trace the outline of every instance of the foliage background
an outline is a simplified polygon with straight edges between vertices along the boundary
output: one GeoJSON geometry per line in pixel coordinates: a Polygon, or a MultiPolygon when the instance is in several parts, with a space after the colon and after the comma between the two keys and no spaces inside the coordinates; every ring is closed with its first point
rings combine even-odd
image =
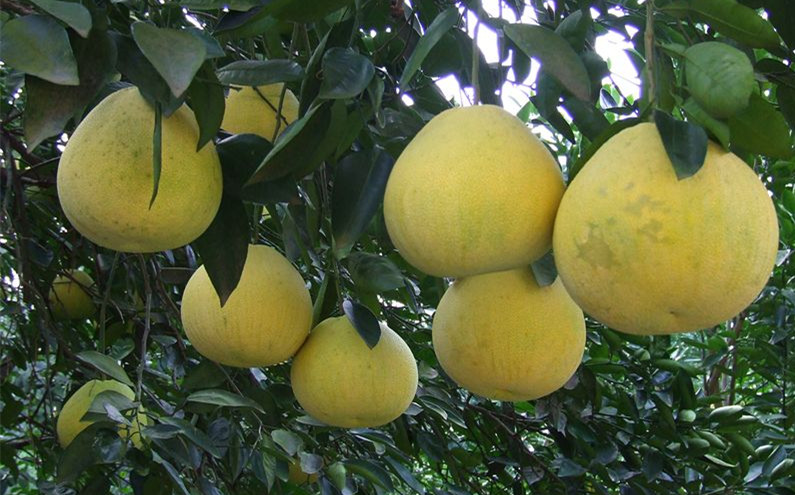
{"type": "MultiPolygon", "coordinates": [[[[499,12],[533,12],[540,29],[512,28],[474,1],[416,0],[410,4],[373,0],[272,1],[238,0],[31,2],[2,1],[2,145],[0,267],[4,303],[0,317],[0,494],[437,493],[622,493],[794,493],[795,299],[791,254],[795,240],[795,203],[791,127],[795,122],[795,74],[791,66],[795,37],[795,12],[787,0],[657,0],[652,6],[633,0],[503,1],[499,12]],[[563,390],[535,402],[501,403],[478,399],[455,387],[441,372],[430,345],[430,318],[449,281],[418,274],[398,256],[386,235],[380,208],[386,176],[403,147],[430,117],[451,106],[433,81],[451,74],[483,102],[500,104],[499,90],[506,79],[524,82],[533,63],[542,67],[518,116],[540,130],[570,178],[605,138],[656,109],[703,126],[752,165],[770,189],[779,216],[781,243],[777,267],[759,299],[735,319],[702,332],[658,338],[624,336],[589,320],[584,363],[563,390]],[[404,416],[384,428],[346,431],[317,425],[296,403],[289,386],[287,365],[249,370],[223,368],[199,356],[183,338],[178,303],[187,280],[198,264],[207,263],[222,294],[232,289],[249,240],[273,245],[295,262],[312,289],[316,320],[338,313],[345,298],[364,304],[408,341],[420,365],[421,382],[416,400],[404,416]],[[63,217],[54,187],[58,156],[77,120],[103,97],[130,82],[167,114],[184,100],[196,111],[204,141],[216,138],[225,174],[225,196],[218,219],[196,244],[146,257],[107,251],[82,238],[63,217]],[[89,378],[123,375],[135,384],[153,425],[145,430],[146,448],[137,450],[98,424],[63,451],[53,435],[59,405],[89,378]],[[755,95],[746,109],[722,121],[689,104],[683,49],[712,38],[739,48],[753,60],[755,95]],[[265,138],[217,134],[226,86],[285,82],[300,98],[303,118],[273,147],[265,138]],[[82,266],[97,282],[92,294],[100,309],[93,319],[74,322],[54,322],[46,304],[47,289],[57,273],[82,266]],[[615,32],[633,45],[628,54],[643,76],[641,99],[626,98],[610,80],[608,66],[594,50],[595,36],[615,32]],[[489,64],[466,32],[464,11],[499,33],[500,64],[489,64]],[[318,483],[298,487],[287,482],[287,461],[297,455],[305,471],[321,473],[318,483]]],[[[716,90],[731,89],[731,78],[716,78],[716,90]]],[[[110,407],[106,422],[121,420],[110,407]]]]}

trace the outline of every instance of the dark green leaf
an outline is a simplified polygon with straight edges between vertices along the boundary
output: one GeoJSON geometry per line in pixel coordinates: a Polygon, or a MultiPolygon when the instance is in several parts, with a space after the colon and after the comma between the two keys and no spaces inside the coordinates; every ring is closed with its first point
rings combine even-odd
{"type": "Polygon", "coordinates": [[[355,97],[364,91],[370,83],[374,73],[374,67],[370,59],[348,48],[333,47],[326,51],[322,60],[323,80],[321,84],[318,96],[327,99],[338,99],[355,97]]]}
{"type": "Polygon", "coordinates": [[[665,458],[657,452],[651,451],[644,456],[642,469],[645,477],[650,482],[655,481],[662,472],[665,458]]]}
{"type": "Polygon", "coordinates": [[[194,444],[216,458],[222,458],[220,450],[214,444],[207,434],[200,430],[190,422],[182,418],[170,417],[163,417],[159,419],[164,424],[180,428],[181,433],[194,444]]]}
{"type": "Polygon", "coordinates": [[[770,23],[774,26],[778,33],[784,40],[791,49],[795,49],[795,12],[792,8],[791,0],[765,0],[764,5],[767,12],[770,23]]]}
{"type": "Polygon", "coordinates": [[[252,134],[236,134],[218,143],[216,147],[222,166],[225,192],[238,198],[260,204],[283,202],[298,200],[298,193],[295,180],[289,177],[267,182],[259,182],[246,187],[245,185],[251,176],[273,147],[271,143],[262,137],[252,134]]]}
{"type": "Polygon", "coordinates": [[[118,49],[117,69],[138,88],[142,96],[153,105],[159,101],[163,106],[163,115],[168,116],[176,110],[182,104],[182,100],[173,96],[168,85],[130,37],[124,36],[117,33],[111,33],[118,49]]]}
{"type": "Polygon", "coordinates": [[[460,14],[457,8],[453,6],[441,12],[434,20],[425,32],[423,36],[419,39],[407,61],[400,78],[399,86],[405,89],[422,64],[425,59],[434,47],[451,28],[457,24],[460,14]]]}
{"type": "Polygon", "coordinates": [[[346,258],[349,270],[357,290],[365,292],[378,293],[400,288],[404,286],[404,277],[398,268],[386,257],[364,252],[356,252],[351,254],[346,258]]]}
{"type": "Polygon", "coordinates": [[[226,8],[237,11],[247,11],[252,8],[263,4],[262,0],[180,0],[179,5],[194,10],[212,10],[226,8]]]}
{"type": "Polygon", "coordinates": [[[381,330],[379,322],[373,313],[365,306],[350,300],[343,301],[343,310],[346,316],[370,349],[374,348],[379,342],[381,335],[381,330]]]}
{"type": "Polygon", "coordinates": [[[149,205],[150,210],[154,203],[159,189],[159,184],[162,168],[162,108],[160,102],[156,102],[154,108],[154,127],[152,137],[152,145],[153,153],[152,157],[153,171],[153,185],[152,194],[149,205]]]}
{"type": "Polygon", "coordinates": [[[335,255],[340,259],[345,257],[369,223],[382,201],[388,178],[395,160],[381,148],[376,147],[371,150],[358,152],[347,155],[337,164],[332,197],[332,224],[335,247],[335,255]]]}
{"type": "Polygon", "coordinates": [[[238,407],[251,408],[263,413],[265,412],[258,403],[248,398],[220,389],[208,389],[195,392],[188,396],[186,400],[190,402],[196,402],[221,406],[226,407],[238,407]]]}
{"type": "Polygon", "coordinates": [[[116,360],[108,356],[95,351],[88,350],[79,353],[75,356],[80,360],[94,367],[103,373],[129,386],[134,386],[126,373],[116,360]]]}
{"type": "Polygon", "coordinates": [[[306,114],[289,125],[278,137],[272,150],[261,163],[248,182],[248,186],[263,181],[277,179],[300,170],[318,165],[323,158],[315,155],[329,129],[330,114],[329,105],[323,104],[313,108],[306,114]]]}
{"type": "Polygon", "coordinates": [[[163,467],[170,477],[175,485],[179,488],[184,495],[191,495],[191,492],[189,492],[182,481],[182,477],[175,467],[170,463],[166,460],[161,457],[158,453],[153,451],[152,454],[152,459],[155,463],[159,464],[163,467]]]}
{"type": "Polygon", "coordinates": [[[297,22],[310,22],[319,20],[336,11],[342,8],[353,4],[353,0],[315,0],[311,2],[306,2],[302,0],[274,0],[267,5],[273,13],[274,17],[285,20],[297,22]]]}
{"type": "Polygon", "coordinates": [[[662,7],[662,10],[673,15],[689,15],[701,22],[708,24],[721,34],[734,39],[750,47],[774,49],[780,45],[780,38],[768,21],[759,16],[754,10],[739,3],[734,0],[679,0],[662,7]]]}
{"type": "Polygon", "coordinates": [[[248,217],[241,201],[228,195],[224,194],[217,214],[207,230],[193,243],[204,263],[205,268],[219,298],[221,306],[225,304],[228,298],[237,286],[240,279],[247,255],[250,234],[248,217]]]}
{"type": "Polygon", "coordinates": [[[275,59],[271,60],[246,60],[233,62],[217,70],[218,79],[224,84],[229,84],[245,86],[254,86],[267,85],[279,82],[292,82],[301,80],[304,76],[304,72],[301,66],[294,61],[283,59],[275,59]]]}
{"type": "Polygon", "coordinates": [[[132,24],[131,30],[136,43],[144,55],[168,85],[173,95],[179,98],[186,91],[205,58],[206,48],[203,42],[188,32],[169,28],[159,28],[145,22],[138,21],[132,24]]]}
{"type": "Polygon", "coordinates": [[[87,39],[74,39],[74,44],[80,76],[80,84],[76,86],[62,86],[28,75],[25,82],[27,97],[27,103],[24,115],[24,129],[28,148],[33,149],[45,139],[61,132],[70,119],[81,114],[85,107],[92,101],[99,91],[111,78],[115,68],[117,55],[115,44],[105,31],[94,29],[87,39]]]}
{"type": "Polygon", "coordinates": [[[352,459],[344,462],[346,469],[352,473],[360,475],[375,485],[390,492],[394,492],[394,488],[389,473],[375,463],[369,461],[357,459],[352,459]]]}
{"type": "Polygon", "coordinates": [[[421,495],[427,493],[422,485],[415,477],[410,470],[398,461],[390,457],[384,457],[384,459],[403,482],[411,488],[415,492],[421,495]]]}
{"type": "Polygon", "coordinates": [[[558,275],[552,251],[549,251],[541,258],[531,264],[531,268],[535,279],[539,287],[549,286],[556,281],[558,275]]]}
{"type": "Polygon", "coordinates": [[[776,90],[776,97],[780,110],[792,128],[795,128],[795,88],[789,87],[790,86],[779,85],[776,90]]]}
{"type": "Polygon", "coordinates": [[[15,18],[3,24],[0,40],[1,47],[0,56],[5,64],[18,70],[56,84],[74,86],[80,83],[77,64],[65,28],[50,16],[38,15],[30,15],[15,18]]]}
{"type": "Polygon", "coordinates": [[[76,436],[62,454],[58,463],[58,475],[57,480],[62,483],[72,481],[88,468],[97,464],[108,464],[115,463],[121,460],[124,448],[124,442],[117,432],[114,424],[107,422],[98,422],[90,425],[76,436]]]}
{"type": "Polygon", "coordinates": [[[217,133],[223,119],[225,108],[225,99],[223,89],[209,63],[205,63],[199,71],[188,89],[188,96],[200,130],[199,139],[197,145],[197,150],[201,149],[204,145],[211,141],[217,133]]]}
{"type": "Polygon", "coordinates": [[[687,178],[698,172],[703,164],[706,156],[708,139],[705,130],[697,125],[675,119],[671,116],[663,112],[655,111],[654,117],[657,128],[668,156],[679,180],[687,178]]]}
{"type": "Polygon", "coordinates": [[[682,106],[689,119],[708,130],[721,144],[725,149],[729,148],[730,131],[727,123],[712,116],[705,110],[692,98],[688,98],[682,106]]]}
{"type": "Polygon", "coordinates": [[[295,456],[303,445],[303,440],[297,435],[287,430],[278,429],[271,432],[271,437],[275,443],[281,447],[289,456],[295,456]]]}
{"type": "Polygon", "coordinates": [[[187,390],[209,388],[216,387],[225,382],[225,375],[218,365],[208,360],[201,360],[199,364],[187,371],[185,378],[182,383],[182,388],[187,390]]]}
{"type": "Polygon", "coordinates": [[[547,28],[540,26],[521,24],[511,24],[504,27],[505,34],[529,57],[539,60],[544,70],[553,76],[567,89],[578,98],[584,101],[588,101],[591,93],[590,80],[586,69],[578,55],[568,43],[559,35],[547,28]]]}
{"type": "Polygon", "coordinates": [[[56,18],[64,22],[84,38],[87,37],[92,26],[92,20],[91,15],[86,7],[78,3],[54,0],[30,0],[35,4],[56,18]]]}
{"type": "Polygon", "coordinates": [[[753,93],[747,107],[729,119],[729,125],[732,145],[752,153],[758,153],[774,158],[787,158],[792,156],[792,144],[790,136],[790,130],[785,118],[771,103],[761,96],[753,93]]]}

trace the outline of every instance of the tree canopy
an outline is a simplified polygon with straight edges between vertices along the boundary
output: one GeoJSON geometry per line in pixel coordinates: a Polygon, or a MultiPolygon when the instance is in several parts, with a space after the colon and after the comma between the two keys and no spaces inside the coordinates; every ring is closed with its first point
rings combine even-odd
{"type": "MultiPolygon", "coordinates": [[[[0,233],[0,494],[258,494],[265,493],[576,494],[795,494],[795,270],[795,170],[792,129],[795,124],[795,8],[788,0],[390,0],[79,0],[1,0],[0,233]],[[432,317],[451,279],[426,275],[403,259],[387,233],[382,206],[388,176],[401,152],[432,117],[457,105],[506,104],[509,87],[519,118],[541,138],[570,182],[599,147],[618,132],[643,121],[655,122],[679,178],[698,173],[709,139],[736,154],[761,178],[775,204],[780,238],[775,268],[760,296],[735,318],[702,331],[663,336],[621,334],[588,317],[585,355],[575,374],[560,391],[533,401],[503,402],[485,399],[457,386],[441,369],[431,343],[432,317]],[[263,368],[231,368],[205,358],[186,339],[179,312],[187,280],[203,264],[222,302],[237,288],[249,243],[270,245],[290,259],[310,289],[314,322],[346,314],[368,345],[378,338],[380,320],[406,341],[418,364],[419,388],[407,412],[383,427],[346,429],[327,426],[302,410],[291,389],[289,363],[263,368]],[[223,195],[215,219],[200,237],[186,246],[146,255],[104,249],[80,234],[66,218],[55,187],[60,157],[76,127],[106,96],[133,85],[153,108],[152,202],[158,201],[163,121],[186,103],[198,121],[198,147],[216,146],[223,175],[223,195]],[[222,131],[226,95],[241,88],[284,83],[273,111],[287,113],[287,88],[297,97],[296,119],[263,136],[222,131]],[[135,392],[107,394],[88,409],[95,422],[63,449],[55,429],[61,406],[79,387],[93,379],[114,379],[135,392]],[[55,280],[70,281],[76,268],[90,275],[88,312],[64,318],[49,294],[55,280]],[[596,44],[603,35],[617,37],[640,77],[640,95],[625,94],[596,44]],[[496,63],[477,39],[496,32],[496,63]],[[137,411],[148,418],[138,424],[140,438],[112,431],[132,427],[137,411]],[[447,95],[438,82],[453,78],[462,91],[447,95]],[[291,476],[297,462],[306,478],[291,476]]],[[[540,285],[557,277],[552,255],[531,266],[540,285]]]]}

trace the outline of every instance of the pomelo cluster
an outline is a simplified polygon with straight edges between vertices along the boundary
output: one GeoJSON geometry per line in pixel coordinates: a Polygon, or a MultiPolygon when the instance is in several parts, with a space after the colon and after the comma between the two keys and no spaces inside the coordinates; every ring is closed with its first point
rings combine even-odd
{"type": "Polygon", "coordinates": [[[433,346],[442,368],[458,384],[479,395],[494,399],[514,401],[543,397],[564,385],[581,361],[585,340],[584,318],[559,281],[543,288],[536,283],[529,265],[550,250],[555,214],[564,191],[563,177],[557,163],[541,141],[522,122],[499,107],[488,105],[448,110],[433,118],[416,136],[397,160],[385,190],[384,215],[390,237],[404,258],[422,271],[437,276],[458,277],[441,299],[433,321],[433,346]]]}
{"type": "Polygon", "coordinates": [[[747,307],[764,287],[774,263],[778,240],[776,215],[767,190],[751,168],[733,154],[710,142],[703,167],[693,176],[679,180],[654,124],[644,123],[622,131],[606,142],[592,157],[564,194],[562,177],[552,157],[522,123],[497,107],[484,106],[444,111],[425,126],[398,159],[387,186],[384,207],[386,225],[394,245],[409,263],[432,276],[458,277],[442,298],[433,321],[433,344],[441,366],[455,382],[479,395],[502,400],[520,400],[543,396],[563,385],[577,367],[583,352],[585,333],[581,308],[597,320],[621,332],[633,334],[666,334],[696,330],[722,323],[747,307]],[[560,279],[548,287],[539,287],[526,266],[549,249],[551,239],[560,279]]]}

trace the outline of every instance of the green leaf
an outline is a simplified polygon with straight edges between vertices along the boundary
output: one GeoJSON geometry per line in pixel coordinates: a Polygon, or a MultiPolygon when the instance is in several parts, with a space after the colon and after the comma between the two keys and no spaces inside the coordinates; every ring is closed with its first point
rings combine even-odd
{"type": "Polygon", "coordinates": [[[321,84],[318,97],[328,99],[334,99],[351,98],[359,95],[367,88],[374,74],[374,67],[370,59],[348,48],[333,47],[326,51],[322,60],[323,80],[321,84]]]}
{"type": "Polygon", "coordinates": [[[152,451],[152,460],[156,463],[162,466],[174,483],[181,491],[183,495],[191,495],[191,492],[187,490],[182,480],[182,477],[178,470],[170,463],[159,455],[156,451],[152,451]]]}
{"type": "Polygon", "coordinates": [[[274,0],[267,4],[267,6],[276,18],[296,22],[310,22],[317,21],[342,8],[353,4],[353,0],[314,0],[310,3],[303,0],[274,0]]]}
{"type": "Polygon", "coordinates": [[[415,492],[421,495],[427,493],[422,485],[415,477],[410,470],[398,461],[390,457],[384,457],[384,459],[403,482],[415,492]]]}
{"type": "Polygon", "coordinates": [[[180,0],[178,5],[193,10],[213,10],[225,8],[236,11],[247,11],[255,7],[262,5],[262,0],[180,0]]]}
{"type": "Polygon", "coordinates": [[[267,182],[259,182],[249,186],[245,185],[253,173],[272,149],[272,144],[263,137],[252,134],[236,134],[219,142],[216,147],[222,166],[224,191],[228,194],[246,201],[263,204],[298,201],[298,192],[295,180],[289,177],[267,182]]]}
{"type": "Polygon", "coordinates": [[[79,353],[75,356],[80,360],[94,367],[103,373],[111,377],[120,382],[132,387],[133,383],[124,370],[115,359],[95,351],[88,350],[79,353]]]}
{"type": "Polygon", "coordinates": [[[677,120],[663,112],[655,111],[654,117],[656,125],[667,154],[679,180],[687,178],[698,172],[702,166],[706,156],[708,139],[705,131],[702,127],[686,122],[677,120]]]}
{"type": "Polygon", "coordinates": [[[84,6],[78,3],[54,0],[30,0],[35,4],[56,18],[62,21],[77,32],[83,38],[87,38],[92,26],[92,19],[89,10],[84,6]]]}
{"type": "Polygon", "coordinates": [[[755,84],[753,67],[746,54],[729,45],[718,42],[703,42],[689,47],[685,53],[685,67],[688,89],[695,100],[708,112],[715,117],[724,118],[730,117],[747,106],[755,84]]]}
{"type": "Polygon", "coordinates": [[[0,34],[0,57],[5,64],[18,70],[56,84],[74,86],[79,84],[78,67],[65,28],[50,16],[38,15],[29,15],[15,18],[5,23],[0,34]]]}
{"type": "Polygon", "coordinates": [[[271,432],[271,437],[275,443],[281,447],[288,455],[295,456],[302,447],[303,445],[303,440],[296,434],[284,429],[278,429],[271,432]]]}
{"type": "Polygon", "coordinates": [[[554,283],[557,278],[558,274],[552,251],[550,250],[542,257],[531,264],[531,269],[537,284],[540,287],[548,286],[554,283]]]}
{"type": "Polygon", "coordinates": [[[113,32],[111,36],[115,41],[118,53],[117,62],[118,71],[137,86],[142,96],[153,106],[158,102],[162,104],[163,115],[167,117],[182,105],[182,100],[173,96],[168,85],[138,47],[132,38],[113,32]]]}
{"type": "Polygon", "coordinates": [[[159,184],[162,168],[162,108],[161,102],[156,102],[154,106],[154,127],[152,137],[152,144],[153,154],[152,158],[153,170],[153,187],[152,194],[149,205],[150,210],[154,203],[159,189],[159,184]]]}
{"type": "Polygon", "coordinates": [[[712,410],[709,415],[709,420],[715,422],[724,423],[731,422],[737,419],[739,419],[743,411],[743,407],[738,405],[729,405],[727,406],[723,406],[712,410]]]}
{"type": "Polygon", "coordinates": [[[362,338],[370,349],[373,349],[379,342],[381,335],[381,327],[375,315],[365,306],[348,299],[343,302],[343,310],[346,316],[362,338]]]}
{"type": "Polygon", "coordinates": [[[709,454],[704,454],[704,458],[712,463],[722,467],[731,469],[737,466],[737,464],[732,464],[722,460],[719,458],[709,454]]]}
{"type": "Polygon", "coordinates": [[[352,459],[344,461],[345,466],[348,471],[363,477],[375,485],[389,492],[393,492],[394,488],[389,473],[381,467],[374,463],[369,461],[358,459],[352,459]]]}
{"type": "Polygon", "coordinates": [[[450,29],[457,24],[461,14],[455,6],[451,6],[437,15],[424,34],[418,41],[406,63],[400,78],[399,87],[406,88],[430,52],[450,29]]]}
{"type": "Polygon", "coordinates": [[[247,256],[250,234],[248,217],[242,201],[227,194],[223,194],[219,209],[211,224],[203,234],[192,243],[201,257],[208,275],[219,297],[222,308],[231,294],[238,285],[247,256]]]}
{"type": "Polygon", "coordinates": [[[688,119],[703,127],[720,142],[723,147],[728,150],[729,146],[730,134],[729,126],[725,121],[717,119],[711,115],[705,110],[692,98],[688,98],[681,107],[688,116],[688,119]]]}
{"type": "Polygon", "coordinates": [[[90,425],[77,435],[63,452],[58,460],[57,479],[59,483],[71,482],[87,469],[95,464],[111,464],[120,461],[123,455],[124,443],[113,423],[107,422],[97,422],[90,425]]]}
{"type": "Polygon", "coordinates": [[[218,80],[224,84],[247,86],[254,86],[267,85],[279,82],[289,82],[300,81],[304,76],[304,72],[301,66],[294,61],[283,59],[274,59],[270,60],[245,60],[233,62],[217,70],[218,80]]]}
{"type": "Polygon", "coordinates": [[[206,47],[204,43],[186,31],[167,28],[159,28],[145,22],[139,21],[132,24],[131,30],[134,39],[143,54],[169,86],[172,94],[176,97],[182,96],[188,88],[195,75],[204,61],[206,54],[206,47]]]}
{"type": "Polygon", "coordinates": [[[199,71],[188,89],[187,95],[191,103],[200,131],[199,139],[197,143],[197,151],[214,138],[218,131],[223,119],[225,108],[225,100],[223,88],[209,63],[205,63],[199,71]]]}
{"type": "Polygon", "coordinates": [[[305,452],[301,452],[299,456],[300,460],[300,464],[301,470],[305,473],[309,474],[313,474],[318,472],[322,469],[323,465],[323,458],[318,455],[305,452]]]}
{"type": "Polygon", "coordinates": [[[795,128],[795,88],[783,85],[779,85],[776,90],[776,98],[781,112],[791,127],[795,128]]]}
{"type": "Polygon", "coordinates": [[[765,0],[764,5],[765,9],[768,14],[768,18],[770,22],[791,49],[795,48],[795,12],[792,8],[792,4],[790,0],[765,0]]]}
{"type": "Polygon", "coordinates": [[[343,158],[337,165],[332,194],[332,225],[335,255],[339,259],[344,258],[350,251],[371,220],[383,200],[384,193],[389,175],[394,164],[394,159],[379,146],[369,150],[352,153],[343,158]]]}
{"type": "Polygon", "coordinates": [[[505,34],[529,57],[539,60],[544,71],[550,74],[576,97],[584,101],[589,101],[591,92],[590,79],[581,59],[564,38],[547,28],[540,26],[521,24],[509,24],[504,27],[505,34]]]}
{"type": "Polygon", "coordinates": [[[182,383],[182,388],[186,390],[209,388],[220,386],[225,380],[225,375],[218,365],[208,360],[201,360],[199,364],[188,370],[182,383]]]}
{"type": "Polygon", "coordinates": [[[404,278],[402,274],[395,264],[387,258],[379,255],[363,252],[357,252],[351,254],[346,258],[349,271],[354,282],[356,290],[371,293],[378,293],[396,289],[404,286],[404,278]]]}
{"type": "Polygon", "coordinates": [[[790,136],[790,130],[785,118],[771,103],[761,96],[754,93],[750,99],[748,107],[733,116],[729,121],[729,125],[732,145],[752,153],[762,154],[774,158],[789,158],[792,154],[792,144],[790,136]]]}
{"type": "Polygon", "coordinates": [[[680,16],[689,15],[697,21],[708,24],[721,34],[734,39],[750,47],[757,48],[777,49],[780,45],[780,38],[770,23],[758,15],[754,10],[739,3],[735,0],[679,0],[662,7],[661,10],[670,14],[680,16]]]}
{"type": "Polygon", "coordinates": [[[329,129],[330,113],[329,106],[324,104],[314,107],[302,117],[292,123],[278,137],[272,150],[265,158],[249,180],[247,186],[258,182],[271,180],[283,177],[294,172],[318,165],[323,157],[318,157],[315,152],[319,147],[329,129]]]}
{"type": "Polygon", "coordinates": [[[59,134],[73,117],[79,117],[83,110],[96,96],[99,91],[110,79],[115,71],[117,55],[116,47],[107,32],[94,29],[87,39],[78,38],[74,40],[81,83],[77,86],[61,86],[30,75],[25,78],[26,95],[27,99],[24,115],[24,129],[27,146],[30,151],[38,146],[44,139],[59,134]]]}
{"type": "Polygon", "coordinates": [[[264,409],[256,402],[251,399],[230,392],[222,389],[208,389],[195,392],[188,396],[186,400],[190,402],[195,402],[220,406],[225,407],[235,407],[250,408],[258,411],[264,413],[264,409]]]}
{"type": "Polygon", "coordinates": [[[222,452],[215,446],[213,442],[207,434],[200,430],[189,421],[181,418],[164,416],[159,419],[163,424],[178,427],[183,435],[194,444],[216,458],[222,458],[222,452]]]}

